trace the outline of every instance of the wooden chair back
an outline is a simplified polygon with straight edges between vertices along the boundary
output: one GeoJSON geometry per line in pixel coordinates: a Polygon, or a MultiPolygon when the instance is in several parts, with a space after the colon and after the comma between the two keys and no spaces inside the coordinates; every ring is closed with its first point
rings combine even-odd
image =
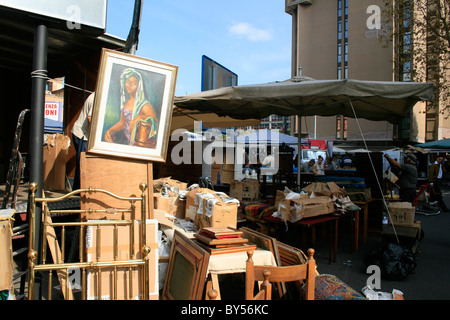
{"type": "Polygon", "coordinates": [[[314,300],[315,279],[316,271],[316,265],[313,257],[314,253],[314,249],[308,249],[308,259],[306,263],[297,265],[274,267],[276,266],[255,266],[253,262],[252,257],[254,252],[251,250],[247,252],[248,258],[246,265],[245,294],[245,300],[251,300],[257,297],[254,294],[254,289],[255,281],[263,281],[263,282],[257,295],[258,297],[267,300],[271,299],[271,286],[270,282],[297,282],[300,284],[305,284],[305,287],[303,291],[303,299],[308,300],[314,300]]]}

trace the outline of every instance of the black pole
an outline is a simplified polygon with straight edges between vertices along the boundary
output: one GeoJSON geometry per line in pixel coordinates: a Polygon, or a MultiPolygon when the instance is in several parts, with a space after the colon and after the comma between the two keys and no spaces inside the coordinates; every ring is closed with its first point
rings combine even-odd
{"type": "Polygon", "coordinates": [[[135,55],[136,49],[137,51],[140,30],[141,12],[142,10],[143,0],[135,0],[134,10],[133,15],[133,19],[129,34],[127,38],[126,44],[124,52],[130,54],[135,55]]]}
{"type": "MultiPolygon", "coordinates": [[[[43,145],[44,123],[45,89],[47,78],[47,39],[48,29],[44,24],[40,24],[35,27],[34,44],[33,67],[31,75],[32,86],[31,107],[30,151],[31,155],[30,164],[30,182],[35,182],[39,185],[36,193],[36,197],[42,197],[43,179],[43,145]]],[[[36,263],[40,263],[42,258],[39,254],[41,250],[41,242],[40,238],[41,232],[41,219],[42,213],[40,208],[36,205],[35,228],[35,241],[34,248],[38,254],[37,258],[36,263]]],[[[35,299],[40,299],[41,293],[41,288],[40,281],[36,281],[36,285],[35,290],[36,294],[35,299]]]]}

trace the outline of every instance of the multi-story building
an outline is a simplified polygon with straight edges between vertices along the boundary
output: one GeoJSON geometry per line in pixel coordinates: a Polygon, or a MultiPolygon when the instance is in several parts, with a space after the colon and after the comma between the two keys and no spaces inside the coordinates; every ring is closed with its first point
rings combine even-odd
{"type": "Polygon", "coordinates": [[[257,126],[254,126],[251,128],[256,129],[262,129],[275,130],[284,133],[289,134],[290,132],[290,125],[291,117],[287,117],[275,115],[271,115],[271,116],[261,119],[261,123],[257,126]]]}
{"type": "MultiPolygon", "coordinates": [[[[397,41],[386,41],[389,36],[383,27],[394,22],[386,20],[384,0],[285,0],[285,12],[292,16],[292,76],[301,75],[319,79],[350,79],[384,81],[415,81],[411,75],[411,60],[399,59],[399,52],[407,48],[400,48],[397,41]]],[[[424,102],[419,102],[400,124],[393,125],[385,121],[373,121],[358,119],[360,126],[357,125],[356,120],[338,115],[333,117],[301,117],[302,137],[332,140],[336,142],[355,142],[363,140],[371,141],[373,145],[388,141],[401,145],[450,137],[444,115],[431,111],[424,102]],[[358,127],[363,128],[363,138],[358,127]]],[[[408,45],[413,35],[406,15],[395,15],[402,18],[402,25],[406,26],[403,38],[402,46],[408,45]]],[[[293,116],[291,129],[293,133],[298,134],[298,119],[293,116]]]]}

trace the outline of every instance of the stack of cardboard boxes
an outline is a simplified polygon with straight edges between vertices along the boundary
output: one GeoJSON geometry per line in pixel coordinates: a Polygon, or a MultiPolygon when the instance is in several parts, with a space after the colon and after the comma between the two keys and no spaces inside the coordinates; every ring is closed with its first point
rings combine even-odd
{"type": "Polygon", "coordinates": [[[197,230],[209,227],[227,227],[235,229],[237,228],[237,216],[239,204],[238,200],[229,196],[222,192],[218,192],[205,188],[197,188],[188,192],[186,202],[186,219],[194,220],[194,225],[197,230]]]}
{"type": "Polygon", "coordinates": [[[169,186],[169,195],[159,192],[154,192],[154,208],[163,211],[180,219],[190,220],[194,222],[194,227],[198,230],[208,227],[224,227],[237,228],[237,217],[239,202],[236,198],[231,197],[224,193],[205,188],[195,188],[191,190],[187,190],[187,184],[168,178],[164,178],[155,181],[154,185],[156,186],[161,183],[166,186],[169,186]],[[179,190],[178,193],[172,190],[179,190]]]}

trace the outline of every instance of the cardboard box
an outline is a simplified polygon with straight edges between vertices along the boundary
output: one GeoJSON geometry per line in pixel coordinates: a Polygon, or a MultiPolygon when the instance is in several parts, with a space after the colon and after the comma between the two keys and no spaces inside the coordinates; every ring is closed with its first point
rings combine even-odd
{"type": "Polygon", "coordinates": [[[188,186],[188,184],[174,179],[171,179],[171,177],[164,177],[166,178],[161,178],[153,181],[154,189],[155,192],[160,192],[161,190],[161,186],[164,184],[170,187],[179,188],[179,190],[186,190],[188,186]]]}
{"type": "Polygon", "coordinates": [[[68,150],[70,145],[70,138],[61,134],[58,133],[54,134],[45,134],[46,142],[43,148],[43,171],[44,189],[48,191],[62,191],[66,190],[65,181],[66,183],[66,166],[68,150]]]}
{"type": "Polygon", "coordinates": [[[162,210],[178,218],[185,219],[186,209],[186,200],[180,200],[179,196],[173,197],[165,197],[160,193],[154,193],[154,209],[162,210]]]}
{"type": "Polygon", "coordinates": [[[326,196],[331,197],[334,195],[338,196],[340,195],[344,195],[345,193],[344,189],[340,188],[335,182],[314,182],[302,189],[305,191],[310,195],[313,193],[323,196],[326,196]]]}
{"type": "MultiPolygon", "coordinates": [[[[100,227],[100,244],[97,243],[97,234],[98,230],[96,226],[88,226],[86,233],[86,261],[89,262],[99,261],[104,262],[114,260],[114,252],[115,248],[113,240],[114,236],[114,226],[105,225],[100,227]],[[100,247],[99,251],[96,249],[100,247]]],[[[95,268],[92,270],[88,269],[87,276],[87,300],[108,300],[113,299],[114,285],[113,277],[114,271],[114,267],[105,267],[100,269],[95,268]]],[[[148,256],[149,262],[149,299],[154,300],[159,300],[158,251],[158,241],[157,237],[158,221],[153,219],[146,221],[147,245],[152,249],[148,256]]],[[[132,268],[131,275],[128,266],[118,267],[116,268],[117,278],[117,300],[142,299],[142,297],[138,294],[141,290],[141,286],[142,268],[132,268]],[[130,294],[130,279],[131,277],[132,289],[130,294]]],[[[120,261],[131,259],[130,254],[130,226],[117,226],[117,233],[118,237],[117,260],[120,261]]],[[[140,223],[135,220],[135,235],[133,253],[137,259],[141,259],[142,250],[139,239],[140,223]]]]}
{"type": "Polygon", "coordinates": [[[291,200],[284,200],[279,203],[278,210],[278,214],[285,219],[291,222],[296,222],[302,219],[307,218],[328,214],[334,212],[334,205],[332,201],[329,197],[319,196],[320,197],[307,198],[303,198],[291,200]]]}
{"type": "Polygon", "coordinates": [[[198,207],[198,204],[196,200],[196,194],[199,193],[204,193],[208,192],[210,193],[215,191],[205,188],[195,188],[187,193],[186,200],[186,210],[185,219],[194,221],[198,207]]]}
{"type": "Polygon", "coordinates": [[[237,227],[237,214],[239,205],[239,201],[230,197],[224,193],[204,188],[197,188],[187,193],[186,206],[186,217],[194,221],[195,228],[199,230],[208,227],[228,227],[236,229],[237,227]]]}
{"type": "Polygon", "coordinates": [[[221,184],[231,184],[232,181],[234,181],[235,171],[234,164],[223,164],[221,174],[221,184]]]}
{"type": "Polygon", "coordinates": [[[259,181],[255,179],[245,179],[240,181],[236,180],[233,180],[230,185],[230,196],[235,198],[241,201],[254,201],[260,199],[260,188],[259,181]]]}
{"type": "Polygon", "coordinates": [[[391,202],[388,207],[390,215],[388,215],[388,222],[395,225],[410,225],[414,223],[415,219],[415,209],[413,205],[409,202],[391,202]]]}
{"type": "Polygon", "coordinates": [[[388,242],[397,243],[397,238],[400,244],[407,247],[414,252],[419,244],[420,236],[420,228],[413,226],[408,226],[400,225],[395,227],[395,231],[392,224],[387,224],[384,228],[381,235],[382,242],[388,242]]]}
{"type": "Polygon", "coordinates": [[[5,290],[13,290],[13,271],[14,273],[12,250],[12,226],[9,224],[13,222],[9,219],[1,217],[0,224],[0,291],[5,290]]]}
{"type": "MultiPolygon", "coordinates": [[[[288,193],[284,193],[283,191],[277,190],[277,191],[274,205],[277,209],[279,205],[283,200],[285,200],[288,193]]],[[[300,199],[304,199],[309,198],[309,195],[306,193],[299,193],[299,197],[300,199]]]]}

